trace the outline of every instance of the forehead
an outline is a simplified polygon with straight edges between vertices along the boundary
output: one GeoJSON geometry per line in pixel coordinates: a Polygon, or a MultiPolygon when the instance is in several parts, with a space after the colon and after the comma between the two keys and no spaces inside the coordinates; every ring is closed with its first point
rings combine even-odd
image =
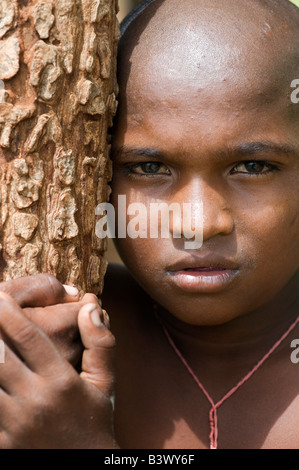
{"type": "MultiPolygon", "coordinates": [[[[245,2],[227,0],[225,9],[213,1],[186,0],[186,11],[178,11],[182,2],[172,1],[173,8],[169,10],[169,1],[161,2],[159,7],[144,25],[141,21],[129,38],[133,47],[127,48],[120,60],[120,75],[121,95],[127,94],[127,114],[132,115],[142,115],[145,111],[158,112],[167,108],[172,115],[184,110],[192,110],[196,113],[204,114],[220,108],[237,112],[244,108],[253,110],[267,106],[284,108],[286,115],[294,113],[295,109],[290,100],[291,89],[290,84],[296,76],[298,64],[294,56],[295,47],[290,47],[290,34],[286,18],[275,16],[269,8],[261,8],[261,2],[248,2],[251,8],[244,9],[245,2]],[[188,10],[187,6],[194,6],[188,10]]],[[[295,39],[298,43],[298,30],[295,39]]]]}
{"type": "Polygon", "coordinates": [[[128,133],[142,139],[145,134],[152,140],[157,139],[160,146],[163,141],[168,148],[172,144],[186,145],[187,140],[189,146],[205,145],[207,141],[222,145],[225,141],[245,141],[256,140],[256,136],[265,140],[295,140],[299,142],[299,106],[291,102],[290,95],[292,90],[289,86],[291,82],[280,77],[275,78],[276,70],[272,76],[273,80],[267,76],[264,81],[257,81],[247,66],[239,72],[241,76],[238,82],[236,76],[237,70],[232,74],[228,69],[227,73],[213,79],[208,74],[205,78],[200,72],[191,77],[192,63],[190,69],[177,67],[176,73],[170,74],[167,68],[163,70],[159,69],[155,75],[152,67],[143,81],[136,79],[129,80],[126,93],[126,109],[120,110],[121,115],[125,111],[125,119],[128,133]]]}
{"type": "Polygon", "coordinates": [[[118,118],[115,133],[115,144],[125,141],[143,145],[156,142],[159,147],[187,147],[190,152],[199,145],[216,148],[260,140],[292,143],[299,147],[299,106],[291,102],[291,83],[299,74],[299,39],[298,16],[293,20],[288,8],[278,11],[281,4],[289,6],[288,2],[278,2],[270,0],[184,0],[157,0],[140,19],[136,20],[123,38],[119,60],[119,79],[120,89],[118,118]]]}

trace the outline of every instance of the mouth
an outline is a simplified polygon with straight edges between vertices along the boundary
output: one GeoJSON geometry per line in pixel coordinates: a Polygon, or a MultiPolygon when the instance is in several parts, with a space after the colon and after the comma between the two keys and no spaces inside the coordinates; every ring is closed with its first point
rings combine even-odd
{"type": "Polygon", "coordinates": [[[168,278],[181,290],[198,293],[215,293],[226,289],[239,274],[239,268],[233,263],[227,260],[201,260],[197,261],[195,260],[190,263],[188,260],[184,266],[184,262],[173,266],[167,270],[168,278]]]}

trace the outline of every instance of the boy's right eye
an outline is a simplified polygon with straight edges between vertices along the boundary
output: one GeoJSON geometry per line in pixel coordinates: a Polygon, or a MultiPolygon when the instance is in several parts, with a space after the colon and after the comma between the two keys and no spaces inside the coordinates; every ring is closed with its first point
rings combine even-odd
{"type": "Polygon", "coordinates": [[[131,174],[132,173],[142,175],[170,175],[171,173],[169,169],[163,164],[158,162],[147,162],[143,163],[140,163],[129,166],[128,168],[131,174]]]}

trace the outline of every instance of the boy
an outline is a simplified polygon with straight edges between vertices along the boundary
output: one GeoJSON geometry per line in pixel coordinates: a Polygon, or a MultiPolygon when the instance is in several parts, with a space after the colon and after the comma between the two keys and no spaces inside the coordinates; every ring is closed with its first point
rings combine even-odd
{"type": "MultiPolygon", "coordinates": [[[[125,195],[128,207],[134,201],[148,206],[158,201],[183,204],[203,201],[204,224],[202,248],[186,251],[182,222],[172,217],[169,238],[119,238],[116,245],[127,268],[112,266],[108,271],[102,300],[110,315],[112,331],[116,338],[115,439],[120,448],[298,448],[298,368],[290,359],[290,342],[298,337],[299,287],[299,190],[299,107],[291,101],[291,82],[298,77],[299,11],[286,0],[157,0],[145,2],[146,7],[128,26],[121,39],[119,68],[120,102],[113,140],[114,173],[112,199],[117,212],[119,195],[125,195]]],[[[71,377],[65,394],[59,392],[57,409],[62,410],[66,404],[68,429],[76,425],[77,415],[71,420],[71,411],[84,392],[89,399],[93,395],[99,402],[97,446],[114,446],[112,431],[109,425],[110,408],[99,392],[108,394],[111,387],[110,352],[114,341],[103,325],[96,330],[87,321],[88,304],[79,311],[79,325],[83,343],[94,366],[88,387],[82,387],[82,379],[86,381],[86,363],[79,381],[71,377]],[[96,349],[100,333],[106,342],[99,358],[96,349]]],[[[86,415],[95,403],[88,403],[80,418],[86,427],[86,415]]],[[[64,378],[65,362],[59,359],[61,374],[64,378]]],[[[76,444],[74,434],[64,445],[76,444]]],[[[22,426],[28,428],[30,421],[27,416],[22,426]]],[[[88,430],[96,430],[91,421],[88,430]]],[[[12,376],[5,380],[11,386],[12,376]]]]}

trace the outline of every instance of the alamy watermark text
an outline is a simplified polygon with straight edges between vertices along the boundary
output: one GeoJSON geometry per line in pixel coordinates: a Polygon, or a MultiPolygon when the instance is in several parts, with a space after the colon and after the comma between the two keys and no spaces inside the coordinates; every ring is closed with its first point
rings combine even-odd
{"type": "Polygon", "coordinates": [[[201,202],[179,204],[174,202],[170,204],[163,202],[152,202],[146,205],[142,203],[135,202],[127,205],[126,195],[118,195],[117,209],[110,203],[102,203],[97,206],[96,211],[96,215],[101,217],[96,224],[95,232],[97,237],[102,238],[129,238],[133,239],[140,238],[185,238],[184,245],[185,249],[197,249],[201,248],[203,241],[203,203],[201,202]],[[116,219],[116,209],[118,214],[116,219]]]}
{"type": "Polygon", "coordinates": [[[299,102],[299,79],[294,79],[291,84],[291,87],[296,89],[291,93],[291,102],[294,104],[298,104],[299,102]]]}

